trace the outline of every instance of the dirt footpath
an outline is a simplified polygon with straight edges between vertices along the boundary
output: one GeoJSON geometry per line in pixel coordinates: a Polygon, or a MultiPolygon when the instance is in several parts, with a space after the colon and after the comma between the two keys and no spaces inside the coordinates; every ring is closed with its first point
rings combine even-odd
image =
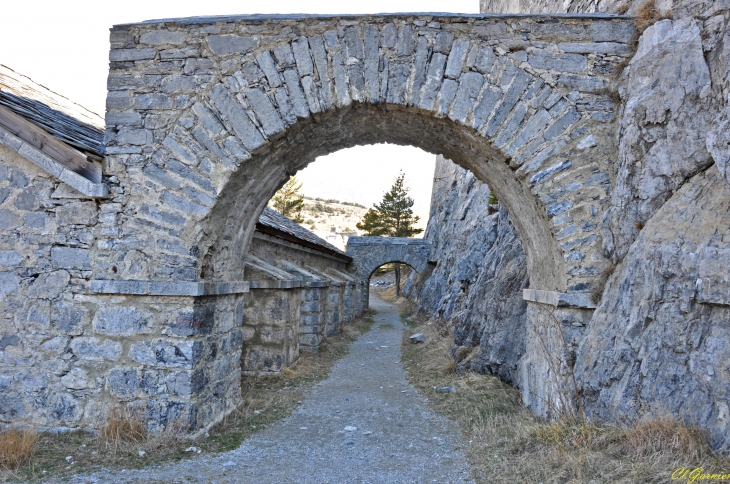
{"type": "Polygon", "coordinates": [[[329,377],[318,384],[293,414],[251,437],[236,450],[149,469],[96,473],[92,475],[75,477],[69,482],[80,483],[118,482],[123,483],[333,483],[455,483],[470,482],[467,461],[461,450],[462,443],[456,424],[428,410],[423,400],[407,381],[400,360],[400,347],[403,328],[397,309],[371,292],[371,307],[377,311],[373,328],[351,344],[349,353],[334,366],[329,377]]]}

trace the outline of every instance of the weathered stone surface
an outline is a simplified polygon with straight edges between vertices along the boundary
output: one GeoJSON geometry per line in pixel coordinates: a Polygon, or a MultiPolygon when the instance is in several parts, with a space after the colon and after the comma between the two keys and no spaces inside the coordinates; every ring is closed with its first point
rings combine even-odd
{"type": "Polygon", "coordinates": [[[730,186],[730,117],[726,112],[725,119],[716,125],[708,134],[706,141],[706,146],[708,151],[711,155],[720,174],[730,186]]]}
{"type": "Polygon", "coordinates": [[[84,360],[117,360],[121,354],[122,348],[118,342],[109,341],[105,342],[99,338],[91,337],[79,337],[72,340],[70,346],[75,355],[84,360]]]}
{"type": "Polygon", "coordinates": [[[88,249],[64,247],[54,247],[51,251],[51,263],[55,269],[66,269],[87,270],[91,270],[91,263],[89,251],[88,249]]]}
{"type": "Polygon", "coordinates": [[[646,408],[656,412],[670,411],[710,430],[715,447],[728,447],[728,402],[730,398],[730,377],[727,364],[730,359],[730,308],[725,300],[716,296],[730,294],[726,267],[717,254],[728,251],[730,219],[730,193],[716,169],[711,168],[692,178],[660,208],[644,228],[619,267],[609,280],[601,302],[587,329],[585,339],[577,354],[576,377],[582,389],[587,411],[592,417],[606,419],[635,417],[637,409],[646,408]]]}
{"type": "Polygon", "coordinates": [[[454,324],[455,345],[478,348],[470,360],[462,362],[462,366],[480,372],[490,372],[511,383],[520,385],[519,365],[526,349],[526,304],[522,299],[522,290],[528,283],[526,260],[518,236],[505,211],[501,209],[490,215],[489,188],[470,173],[440,156],[436,166],[430,218],[425,237],[432,245],[431,258],[439,263],[429,273],[409,276],[406,286],[406,294],[414,299],[420,310],[433,317],[439,317],[454,324]]]}
{"type": "Polygon", "coordinates": [[[699,22],[690,18],[676,21],[664,20],[649,27],[641,36],[637,52],[629,65],[625,105],[621,121],[619,162],[616,185],[613,193],[612,204],[604,220],[603,240],[604,250],[618,260],[626,254],[630,245],[639,233],[639,229],[674,192],[690,177],[709,166],[713,161],[706,148],[706,136],[712,121],[712,111],[708,109],[711,91],[710,72],[703,53],[699,22]]]}
{"type": "Polygon", "coordinates": [[[113,335],[130,335],[140,333],[146,333],[150,331],[149,327],[152,323],[152,314],[145,312],[133,307],[113,306],[100,308],[95,314],[92,322],[95,332],[102,334],[113,335]]]}
{"type": "Polygon", "coordinates": [[[217,55],[238,54],[244,54],[252,50],[258,45],[258,41],[254,38],[228,34],[226,35],[211,35],[207,37],[207,43],[213,53],[217,55]]]}

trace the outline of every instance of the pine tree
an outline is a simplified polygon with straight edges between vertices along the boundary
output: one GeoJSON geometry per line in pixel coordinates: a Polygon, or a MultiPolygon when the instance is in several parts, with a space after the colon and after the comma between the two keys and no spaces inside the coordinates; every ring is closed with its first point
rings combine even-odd
{"type": "Polygon", "coordinates": [[[304,203],[304,196],[298,192],[302,187],[302,183],[297,180],[295,176],[291,176],[282,188],[277,191],[270,201],[270,205],[273,209],[297,223],[303,223],[303,218],[301,214],[304,203]]]}
{"type": "MultiPolygon", "coordinates": [[[[401,171],[395,180],[390,190],[384,194],[383,200],[375,205],[366,212],[362,221],[356,225],[357,229],[364,231],[366,236],[411,237],[422,232],[423,229],[413,227],[419,220],[419,216],[414,216],[412,209],[414,201],[408,194],[409,190],[404,183],[405,174],[401,171]]],[[[399,263],[395,263],[396,289],[396,295],[400,297],[400,280],[401,272],[399,263]]]]}

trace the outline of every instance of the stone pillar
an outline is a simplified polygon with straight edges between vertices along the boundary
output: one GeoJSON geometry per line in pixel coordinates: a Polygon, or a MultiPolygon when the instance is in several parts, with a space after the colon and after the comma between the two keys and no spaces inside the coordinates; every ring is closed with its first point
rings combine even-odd
{"type": "Polygon", "coordinates": [[[353,310],[353,318],[361,317],[362,313],[362,291],[363,285],[362,281],[356,281],[353,293],[354,297],[353,310]]]}
{"type": "Polygon", "coordinates": [[[118,405],[143,409],[147,427],[151,430],[163,429],[171,422],[181,421],[192,430],[202,431],[219,421],[240,402],[241,353],[243,337],[242,330],[245,284],[226,283],[215,287],[206,287],[193,283],[162,283],[139,281],[90,281],[92,294],[82,298],[94,309],[90,327],[80,336],[71,340],[70,347],[76,358],[63,365],[68,374],[63,378],[73,395],[88,394],[84,400],[61,399],[55,406],[66,412],[82,411],[91,424],[98,425],[110,408],[118,405]],[[196,292],[209,295],[196,296],[182,295],[196,292]]]}
{"type": "Polygon", "coordinates": [[[367,279],[363,281],[362,288],[362,310],[364,314],[368,309],[370,309],[370,280],[367,279]]]}
{"type": "Polygon", "coordinates": [[[301,291],[298,287],[284,289],[254,288],[252,282],[252,288],[246,300],[243,322],[243,339],[242,369],[244,374],[276,374],[284,367],[295,363],[299,355],[299,333],[301,298],[301,291]]]}
{"type": "Polygon", "coordinates": [[[351,323],[353,319],[354,293],[355,283],[348,281],[343,283],[342,306],[342,324],[346,324],[351,323]]]}
{"type": "Polygon", "coordinates": [[[583,294],[571,294],[525,289],[523,298],[528,301],[526,347],[525,355],[520,364],[520,387],[524,404],[538,415],[547,418],[557,418],[567,414],[572,415],[577,414],[578,408],[576,385],[573,372],[576,359],[577,350],[594,310],[594,304],[583,294]]]}
{"type": "Polygon", "coordinates": [[[312,281],[306,283],[306,287],[301,290],[301,308],[299,337],[300,349],[306,351],[317,351],[327,332],[326,312],[327,306],[328,283],[323,281],[312,281]]]}
{"type": "Polygon", "coordinates": [[[327,289],[326,325],[326,336],[331,336],[340,333],[341,313],[341,297],[344,284],[339,282],[332,281],[327,289]]]}

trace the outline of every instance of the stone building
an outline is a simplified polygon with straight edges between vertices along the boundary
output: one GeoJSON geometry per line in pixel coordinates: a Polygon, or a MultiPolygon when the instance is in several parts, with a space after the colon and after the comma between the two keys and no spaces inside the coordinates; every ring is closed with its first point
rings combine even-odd
{"type": "MultiPolygon", "coordinates": [[[[0,423],[30,422],[49,429],[94,427],[116,403],[134,402],[146,404],[150,427],[164,424],[170,418],[187,415],[193,425],[198,410],[190,411],[190,400],[212,378],[225,378],[235,386],[241,372],[270,373],[297,362],[300,350],[316,350],[320,343],[367,309],[367,287],[346,272],[351,257],[267,207],[259,218],[247,262],[247,281],[216,287],[179,286],[153,287],[131,280],[138,295],[161,295],[159,311],[141,311],[122,296],[97,296],[93,288],[90,250],[95,240],[116,232],[116,214],[96,201],[108,197],[107,185],[102,183],[103,119],[2,65],[0,68],[0,285],[3,317],[0,321],[0,423]],[[217,292],[234,295],[248,293],[231,311],[239,326],[225,338],[211,338],[209,330],[195,325],[201,318],[196,312],[178,314],[176,320],[165,319],[166,305],[197,294],[212,295],[217,292]],[[212,360],[213,368],[202,369],[212,360]]],[[[134,249],[120,255],[116,268],[135,277],[145,269],[134,249]]],[[[177,253],[181,249],[161,239],[159,259],[164,260],[166,252],[177,253]]]]}

